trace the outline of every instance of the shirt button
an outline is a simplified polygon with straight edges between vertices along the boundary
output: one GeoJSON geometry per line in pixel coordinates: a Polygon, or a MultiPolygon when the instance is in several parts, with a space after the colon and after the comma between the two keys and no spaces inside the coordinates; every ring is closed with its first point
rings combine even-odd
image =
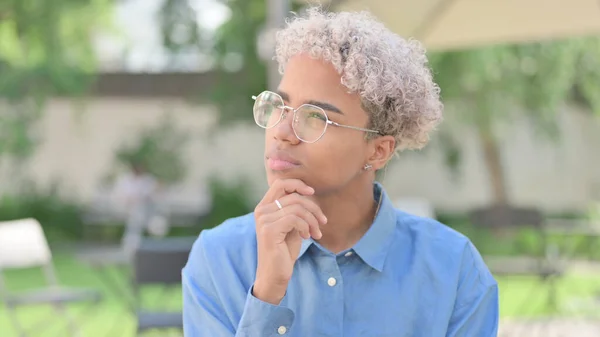
{"type": "Polygon", "coordinates": [[[278,333],[278,334],[282,335],[286,333],[287,331],[286,327],[284,326],[280,326],[277,331],[278,333]]]}
{"type": "Polygon", "coordinates": [[[352,255],[353,253],[350,251],[349,251],[343,255],[346,257],[348,257],[352,255]]]}
{"type": "Polygon", "coordinates": [[[337,282],[335,278],[331,277],[330,277],[327,282],[329,286],[333,287],[334,286],[335,286],[337,282]]]}

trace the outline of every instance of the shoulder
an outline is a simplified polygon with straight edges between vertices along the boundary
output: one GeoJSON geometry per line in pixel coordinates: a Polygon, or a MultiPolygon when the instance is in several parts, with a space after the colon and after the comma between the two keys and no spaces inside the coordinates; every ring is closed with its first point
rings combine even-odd
{"type": "Polygon", "coordinates": [[[231,218],[213,228],[203,230],[195,242],[190,253],[188,261],[195,262],[187,264],[197,266],[202,265],[202,268],[218,267],[226,265],[250,265],[250,261],[256,260],[256,235],[254,217],[253,212],[239,217],[231,218]]]}
{"type": "Polygon", "coordinates": [[[198,237],[196,244],[201,245],[207,253],[217,253],[218,251],[235,250],[256,247],[256,233],[255,228],[254,213],[250,213],[237,217],[231,218],[212,228],[203,230],[198,237]]]}
{"type": "Polygon", "coordinates": [[[396,209],[396,213],[397,229],[401,231],[406,232],[414,238],[420,244],[426,244],[429,249],[433,249],[440,252],[453,253],[459,252],[461,248],[469,243],[469,239],[461,233],[445,225],[434,219],[413,215],[396,209]]]}
{"type": "Polygon", "coordinates": [[[203,230],[195,241],[189,255],[188,260],[182,271],[182,281],[188,294],[193,294],[197,297],[204,297],[209,300],[219,298],[227,300],[220,304],[225,305],[234,304],[243,308],[243,300],[246,293],[255,278],[256,264],[256,239],[253,214],[249,214],[229,219],[214,228],[203,230]]]}
{"type": "Polygon", "coordinates": [[[397,229],[402,233],[409,236],[414,250],[418,254],[414,258],[421,259],[431,267],[441,271],[450,278],[455,278],[458,287],[469,273],[476,275],[475,279],[481,287],[495,286],[496,282],[477,249],[469,238],[457,231],[433,219],[421,217],[406,213],[400,210],[396,210],[397,222],[397,229]]]}

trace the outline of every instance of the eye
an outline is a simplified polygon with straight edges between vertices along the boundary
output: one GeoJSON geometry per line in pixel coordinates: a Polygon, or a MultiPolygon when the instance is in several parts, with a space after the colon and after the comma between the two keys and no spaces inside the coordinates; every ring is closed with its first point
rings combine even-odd
{"type": "Polygon", "coordinates": [[[324,121],[326,120],[325,116],[322,113],[318,112],[311,112],[308,117],[311,118],[316,118],[321,120],[324,121]]]}

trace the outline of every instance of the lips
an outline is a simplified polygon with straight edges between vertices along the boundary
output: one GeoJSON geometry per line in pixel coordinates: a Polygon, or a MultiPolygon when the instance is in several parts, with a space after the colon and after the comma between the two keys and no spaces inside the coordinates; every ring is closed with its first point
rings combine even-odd
{"type": "Polygon", "coordinates": [[[284,152],[277,151],[272,153],[267,156],[267,165],[269,169],[276,171],[280,171],[292,169],[300,166],[300,162],[290,155],[284,152]]]}

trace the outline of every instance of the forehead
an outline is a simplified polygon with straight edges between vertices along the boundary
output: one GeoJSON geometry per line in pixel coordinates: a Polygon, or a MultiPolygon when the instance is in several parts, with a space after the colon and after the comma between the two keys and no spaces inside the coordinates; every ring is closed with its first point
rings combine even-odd
{"type": "Polygon", "coordinates": [[[315,100],[333,104],[344,110],[360,108],[360,98],[358,94],[353,93],[349,93],[347,88],[341,84],[341,77],[331,63],[318,59],[312,58],[304,54],[300,54],[291,58],[287,64],[279,88],[282,91],[288,94],[290,98],[290,103],[299,103],[310,100],[315,100]]]}

